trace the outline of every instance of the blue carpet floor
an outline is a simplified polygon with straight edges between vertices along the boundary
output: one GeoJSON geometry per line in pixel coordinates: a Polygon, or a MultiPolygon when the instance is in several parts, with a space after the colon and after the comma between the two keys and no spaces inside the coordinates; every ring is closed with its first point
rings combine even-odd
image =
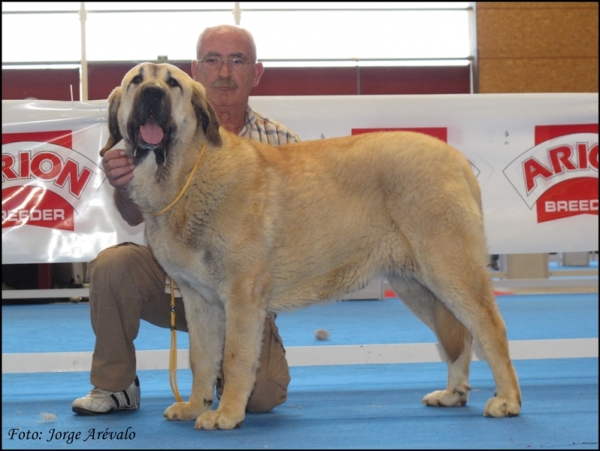
{"type": "MultiPolygon", "coordinates": [[[[434,334],[397,299],[387,299],[380,301],[349,301],[311,306],[302,310],[280,313],[276,321],[285,346],[309,346],[406,343],[432,343],[436,341],[434,334]],[[315,341],[314,333],[316,329],[326,329],[331,333],[328,341],[315,341]]],[[[85,302],[79,304],[63,303],[35,305],[8,305],[2,307],[2,353],[37,352],[94,351],[94,337],[89,318],[89,304],[85,302]]],[[[521,295],[497,296],[499,308],[506,323],[510,340],[565,338],[581,338],[598,337],[598,293],[583,294],[521,295]]],[[[170,330],[157,328],[143,320],[135,344],[138,350],[168,349],[170,341],[170,330]]],[[[180,349],[189,349],[187,333],[178,333],[178,344],[180,349]]]]}
{"type": "MultiPolygon", "coordinates": [[[[565,449],[598,449],[598,358],[573,359],[519,360],[514,362],[523,391],[523,411],[519,417],[502,419],[483,418],[483,407],[494,391],[493,379],[486,362],[473,362],[471,373],[472,392],[467,406],[460,408],[428,408],[419,403],[425,394],[443,387],[447,377],[445,364],[437,363],[292,367],[288,401],[267,414],[248,414],[242,428],[231,431],[197,431],[191,422],[169,422],[162,417],[163,410],[174,401],[168,382],[168,371],[139,371],[142,391],[142,405],[139,411],[92,417],[80,417],[71,412],[70,405],[73,399],[84,395],[90,388],[88,372],[2,374],[2,448],[7,449],[114,449],[127,448],[150,449],[271,449],[519,449],[542,448],[565,449]],[[51,414],[56,417],[50,422],[45,414],[51,414]]],[[[435,342],[433,334],[406,310],[396,298],[383,301],[348,301],[279,314],[277,323],[286,346],[314,346],[356,344],[435,342]],[[313,335],[317,328],[329,329],[331,340],[317,342],[313,335]]],[[[92,351],[94,339],[89,322],[89,305],[84,303],[20,306],[2,306],[2,353],[92,351]]],[[[510,340],[598,337],[598,294],[570,294],[563,295],[498,296],[498,303],[507,325],[510,340]]],[[[143,322],[136,344],[137,349],[168,349],[169,333],[143,322]]],[[[191,371],[181,369],[177,375],[183,398],[188,397],[191,384],[191,371]]],[[[187,349],[187,335],[181,334],[178,347],[187,349]]]]}
{"type": "MultiPolygon", "coordinates": [[[[365,365],[291,368],[292,381],[287,402],[266,414],[248,414],[242,428],[231,431],[201,431],[193,429],[193,422],[169,422],[162,417],[163,412],[174,400],[169,388],[167,371],[140,371],[143,399],[140,411],[93,417],[75,416],[70,409],[70,403],[88,383],[88,375],[81,373],[48,373],[3,375],[2,447],[25,449],[103,448],[108,449],[134,448],[265,449],[416,449],[516,449],[539,448],[570,449],[598,449],[598,359],[570,359],[557,360],[516,361],[515,366],[520,376],[524,402],[522,415],[514,418],[494,419],[482,417],[483,406],[494,390],[487,364],[473,361],[471,383],[473,388],[468,406],[460,408],[428,408],[419,403],[425,394],[440,387],[446,376],[445,364],[365,365]],[[127,433],[131,439],[109,438],[91,439],[89,434],[98,432],[127,433]],[[52,430],[81,435],[71,444],[52,436],[52,430]],[[38,439],[19,438],[18,433],[10,434],[15,429],[22,433],[37,434],[38,439]],[[43,422],[43,413],[57,415],[54,422],[43,422]]],[[[179,382],[184,397],[190,392],[191,372],[180,371],[179,382]]]]}

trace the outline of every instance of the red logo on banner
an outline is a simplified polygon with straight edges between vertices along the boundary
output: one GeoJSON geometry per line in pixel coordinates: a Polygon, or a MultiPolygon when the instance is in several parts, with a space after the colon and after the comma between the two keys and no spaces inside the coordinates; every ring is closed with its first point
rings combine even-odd
{"type": "Polygon", "coordinates": [[[23,186],[21,187],[10,187],[2,191],[2,228],[18,226],[26,224],[34,226],[51,228],[74,231],[74,209],[67,201],[52,191],[45,191],[43,188],[35,186],[23,186]]]}
{"type": "Polygon", "coordinates": [[[549,221],[581,214],[593,214],[598,215],[598,178],[582,177],[564,181],[548,189],[537,201],[537,207],[538,223],[549,221]]]}
{"type": "Polygon", "coordinates": [[[2,135],[3,152],[2,157],[2,228],[26,225],[74,231],[74,217],[77,206],[84,207],[89,196],[84,194],[96,169],[86,157],[72,149],[72,131],[49,131],[47,132],[11,133],[2,135]]]}
{"type": "MultiPolygon", "coordinates": [[[[531,190],[536,182],[535,178],[545,181],[564,174],[576,172],[581,173],[581,177],[571,178],[558,182],[546,190],[538,199],[536,205],[538,223],[584,214],[598,215],[598,178],[587,176],[592,168],[598,171],[598,144],[596,139],[596,143],[582,142],[577,142],[575,146],[567,144],[553,146],[547,150],[549,164],[545,165],[533,156],[523,162],[524,173],[527,189],[531,190]]],[[[577,125],[535,126],[535,142],[536,146],[553,139],[568,135],[583,133],[593,133],[598,134],[598,124],[577,125]]]]}
{"type": "Polygon", "coordinates": [[[352,129],[350,134],[355,135],[373,132],[398,131],[409,131],[421,133],[437,138],[447,143],[447,128],[443,127],[422,127],[420,128],[416,127],[414,128],[366,128],[352,129]]]}

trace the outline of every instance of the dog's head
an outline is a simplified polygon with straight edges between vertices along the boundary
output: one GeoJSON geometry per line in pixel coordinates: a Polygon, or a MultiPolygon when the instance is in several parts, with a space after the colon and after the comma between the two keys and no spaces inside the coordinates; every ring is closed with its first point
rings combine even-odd
{"type": "Polygon", "coordinates": [[[193,80],[184,72],[171,64],[142,63],[130,70],[125,76],[120,87],[115,88],[109,97],[108,123],[110,136],[107,143],[100,152],[101,156],[123,138],[126,149],[136,164],[145,158],[150,151],[154,151],[157,164],[162,165],[165,161],[170,150],[192,139],[196,134],[197,129],[201,129],[207,141],[218,148],[222,143],[219,131],[219,123],[213,108],[206,99],[205,90],[201,84],[193,80]]]}

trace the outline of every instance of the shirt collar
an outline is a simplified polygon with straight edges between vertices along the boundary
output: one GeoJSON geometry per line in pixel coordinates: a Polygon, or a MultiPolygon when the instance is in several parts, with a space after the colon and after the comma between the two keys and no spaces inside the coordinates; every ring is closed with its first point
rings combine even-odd
{"type": "Polygon", "coordinates": [[[239,134],[239,136],[244,136],[248,134],[256,125],[256,118],[254,114],[254,112],[250,106],[248,106],[246,112],[246,122],[243,128],[239,134]]]}

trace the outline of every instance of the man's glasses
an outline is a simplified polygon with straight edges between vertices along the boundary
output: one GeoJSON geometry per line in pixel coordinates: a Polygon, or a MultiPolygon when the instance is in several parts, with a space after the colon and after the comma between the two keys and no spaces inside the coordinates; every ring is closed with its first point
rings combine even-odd
{"type": "Polygon", "coordinates": [[[231,58],[224,60],[218,56],[208,56],[202,60],[198,60],[202,65],[203,69],[210,71],[218,71],[226,61],[230,70],[240,73],[244,72],[249,64],[254,64],[251,62],[249,62],[241,58],[231,58]]]}

